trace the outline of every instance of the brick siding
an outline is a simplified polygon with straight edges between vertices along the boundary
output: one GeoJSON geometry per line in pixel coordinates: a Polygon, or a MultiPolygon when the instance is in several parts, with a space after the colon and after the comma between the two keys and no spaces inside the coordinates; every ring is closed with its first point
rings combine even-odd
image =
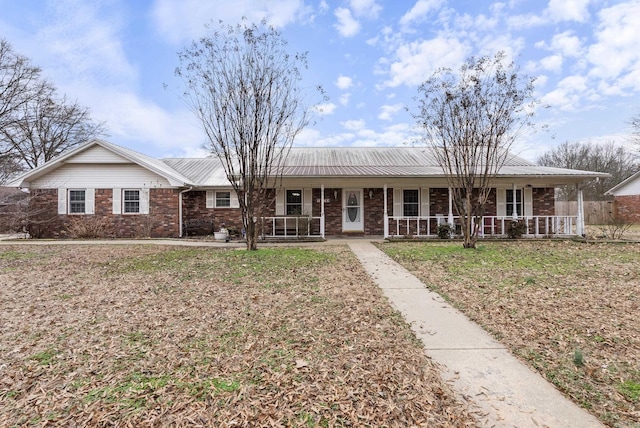
{"type": "Polygon", "coordinates": [[[630,223],[640,223],[640,195],[629,195],[627,196],[616,196],[614,202],[614,206],[615,218],[622,221],[630,223]]]}

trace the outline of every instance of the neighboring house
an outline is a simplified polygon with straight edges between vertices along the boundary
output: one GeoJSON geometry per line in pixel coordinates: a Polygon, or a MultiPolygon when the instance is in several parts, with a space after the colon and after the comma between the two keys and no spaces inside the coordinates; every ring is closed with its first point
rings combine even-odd
{"type": "Polygon", "coordinates": [[[614,215],[616,219],[631,223],[640,223],[640,171],[639,171],[606,192],[605,194],[614,196],[614,215]]]}
{"type": "MultiPolygon", "coordinates": [[[[264,237],[309,235],[314,236],[436,236],[438,224],[457,224],[446,179],[428,148],[387,147],[383,148],[346,148],[292,148],[284,166],[280,188],[273,190],[273,202],[258,219],[264,237]]],[[[144,229],[151,237],[178,237],[190,233],[208,234],[222,226],[240,231],[242,227],[238,198],[227,180],[221,163],[215,158],[183,159],[155,159],[107,142],[96,140],[68,152],[25,174],[12,184],[17,187],[30,189],[32,196],[57,207],[58,221],[49,227],[49,236],[64,236],[65,227],[71,219],[100,218],[108,222],[110,237],[139,237],[144,229]],[[187,230],[184,226],[198,224],[199,230],[187,230]]],[[[499,172],[482,222],[481,233],[485,236],[503,236],[512,220],[526,221],[528,236],[581,235],[584,230],[584,218],[580,209],[577,216],[556,216],[554,206],[554,186],[576,184],[607,175],[602,173],[536,166],[514,155],[499,172]]],[[[579,206],[582,192],[578,192],[579,206]]]]}

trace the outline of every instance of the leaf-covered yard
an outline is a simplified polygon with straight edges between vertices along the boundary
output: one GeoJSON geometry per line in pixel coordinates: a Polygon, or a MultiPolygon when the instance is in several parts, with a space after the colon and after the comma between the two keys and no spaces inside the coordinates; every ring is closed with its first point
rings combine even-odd
{"type": "Polygon", "coordinates": [[[513,242],[482,242],[477,250],[464,250],[460,242],[400,243],[383,243],[380,248],[417,275],[430,288],[438,292],[509,347],[512,352],[528,363],[577,403],[590,411],[609,426],[640,427],[640,244],[626,243],[585,243],[550,241],[523,241],[513,242]]]}
{"type": "Polygon", "coordinates": [[[214,249],[194,249],[147,246],[14,245],[0,247],[0,426],[374,426],[474,426],[465,404],[458,402],[399,314],[392,309],[346,247],[261,249],[257,252],[214,249]]]}

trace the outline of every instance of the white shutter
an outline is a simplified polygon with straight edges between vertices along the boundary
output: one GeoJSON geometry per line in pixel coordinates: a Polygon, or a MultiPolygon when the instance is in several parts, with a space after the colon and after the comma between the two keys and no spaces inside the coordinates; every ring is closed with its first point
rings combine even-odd
{"type": "Polygon", "coordinates": [[[402,196],[403,194],[402,189],[397,188],[393,188],[393,216],[396,217],[401,217],[403,214],[403,203],[402,196]]]}
{"type": "Polygon", "coordinates": [[[113,214],[121,214],[122,210],[122,205],[121,200],[122,196],[122,192],[120,188],[113,188],[112,199],[112,208],[113,214]]]}
{"type": "Polygon", "coordinates": [[[236,192],[232,190],[230,192],[230,208],[239,208],[240,206],[238,196],[236,192]]]}
{"type": "Polygon", "coordinates": [[[95,212],[95,189],[91,188],[87,188],[86,190],[85,188],[85,214],[94,214],[95,212]]]}
{"type": "Polygon", "coordinates": [[[58,188],[58,214],[66,214],[67,212],[67,190],[64,188],[58,188]]]}
{"type": "Polygon", "coordinates": [[[429,188],[422,188],[421,190],[420,201],[420,216],[425,217],[429,217],[430,213],[429,188]]]}
{"type": "Polygon", "coordinates": [[[140,196],[140,214],[149,214],[149,189],[141,189],[139,194],[140,196]]]}
{"type": "Polygon", "coordinates": [[[276,216],[281,216],[285,215],[285,196],[286,192],[285,189],[278,189],[276,196],[276,216]]]}
{"type": "Polygon", "coordinates": [[[506,216],[506,189],[502,188],[502,189],[498,188],[497,190],[496,188],[496,215],[500,217],[502,217],[506,216]]]}
{"type": "Polygon", "coordinates": [[[207,190],[206,193],[206,208],[214,208],[215,204],[215,192],[211,190],[207,190]]]}
{"type": "Polygon", "coordinates": [[[301,214],[308,216],[312,216],[312,189],[310,188],[307,188],[303,189],[303,213],[301,214]]]}
{"type": "Polygon", "coordinates": [[[525,187],[524,190],[523,194],[524,202],[524,216],[527,217],[532,217],[533,215],[532,189],[532,188],[528,187],[525,187]]]}

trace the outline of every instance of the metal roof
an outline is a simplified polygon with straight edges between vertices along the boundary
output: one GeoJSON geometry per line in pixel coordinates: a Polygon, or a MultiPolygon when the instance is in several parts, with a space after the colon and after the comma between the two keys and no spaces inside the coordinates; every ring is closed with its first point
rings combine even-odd
{"type": "Polygon", "coordinates": [[[230,185],[223,167],[219,159],[215,158],[167,158],[162,160],[165,164],[179,173],[189,178],[190,182],[195,186],[200,187],[217,187],[230,185]]]}

